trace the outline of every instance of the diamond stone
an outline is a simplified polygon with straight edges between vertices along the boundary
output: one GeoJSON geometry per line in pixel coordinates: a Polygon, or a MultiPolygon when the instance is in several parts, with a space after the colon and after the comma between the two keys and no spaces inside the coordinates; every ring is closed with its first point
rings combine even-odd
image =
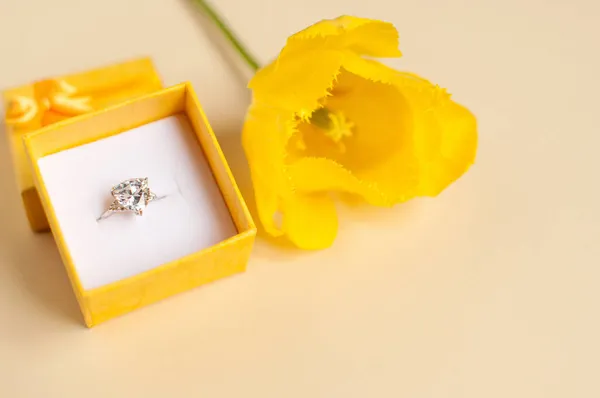
{"type": "Polygon", "coordinates": [[[115,198],[115,204],[119,206],[118,210],[127,210],[135,212],[136,215],[141,215],[151,198],[150,191],[148,187],[148,178],[135,178],[124,181],[113,187],[111,192],[113,197],[115,198]]]}

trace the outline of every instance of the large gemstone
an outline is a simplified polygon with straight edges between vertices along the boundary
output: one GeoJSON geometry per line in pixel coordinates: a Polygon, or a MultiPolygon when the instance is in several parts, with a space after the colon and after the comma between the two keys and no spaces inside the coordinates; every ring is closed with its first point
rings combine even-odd
{"type": "Polygon", "coordinates": [[[122,210],[127,210],[132,211],[139,215],[141,215],[148,203],[150,195],[147,178],[134,178],[122,182],[112,188],[112,194],[118,204],[122,210]]]}

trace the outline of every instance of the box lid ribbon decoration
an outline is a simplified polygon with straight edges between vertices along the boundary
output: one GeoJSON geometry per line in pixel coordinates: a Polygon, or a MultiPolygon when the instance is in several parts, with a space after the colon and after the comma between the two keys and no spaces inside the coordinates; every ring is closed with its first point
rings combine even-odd
{"type": "Polygon", "coordinates": [[[14,126],[18,129],[24,128],[33,130],[70,117],[75,116],[91,111],[92,109],[90,96],[79,96],[76,88],[63,80],[60,79],[56,80],[46,80],[33,84],[33,96],[17,95],[9,100],[5,122],[10,126],[14,126]]]}

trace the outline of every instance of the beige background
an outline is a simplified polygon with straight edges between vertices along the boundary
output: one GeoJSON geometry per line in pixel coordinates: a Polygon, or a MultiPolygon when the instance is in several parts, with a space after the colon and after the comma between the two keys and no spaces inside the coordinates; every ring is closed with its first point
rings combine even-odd
{"type": "MultiPolygon", "coordinates": [[[[215,4],[264,63],[274,56],[290,34],[319,19],[345,13],[390,20],[400,29],[404,58],[390,63],[395,67],[415,71],[446,87],[477,114],[480,122],[479,162],[464,178],[435,200],[418,200],[391,210],[341,207],[342,227],[334,248],[320,252],[299,252],[258,241],[247,273],[181,295],[86,331],[51,237],[29,233],[13,180],[5,139],[0,144],[0,397],[405,397],[599,397],[600,345],[600,248],[599,173],[600,5],[596,0],[417,1],[365,0],[214,0],[215,4]]],[[[142,55],[152,55],[167,85],[191,79],[197,90],[244,191],[248,193],[248,177],[239,144],[239,131],[250,96],[244,87],[247,76],[235,69],[185,1],[124,0],[0,0],[0,88],[142,55]]]]}

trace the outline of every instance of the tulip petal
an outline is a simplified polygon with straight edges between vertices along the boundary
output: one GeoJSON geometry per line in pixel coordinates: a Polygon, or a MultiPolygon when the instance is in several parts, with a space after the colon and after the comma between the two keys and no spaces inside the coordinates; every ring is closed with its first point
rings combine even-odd
{"type": "Polygon", "coordinates": [[[321,43],[327,43],[328,47],[333,49],[348,50],[357,54],[375,57],[400,57],[401,53],[399,49],[399,35],[393,24],[381,21],[351,16],[342,16],[335,19],[321,21],[291,36],[283,52],[291,52],[313,48],[321,43]]]}
{"type": "Polygon", "coordinates": [[[338,163],[326,158],[310,158],[302,158],[287,167],[287,171],[297,191],[307,193],[338,191],[354,194],[362,197],[370,204],[381,206],[389,206],[393,204],[391,200],[381,190],[376,182],[370,181],[360,180],[351,172],[338,163]]]}
{"type": "Polygon", "coordinates": [[[327,193],[307,195],[301,194],[294,194],[286,198],[283,204],[283,229],[291,242],[301,249],[312,250],[323,249],[331,246],[337,234],[338,224],[338,220],[334,203],[327,193]]]}
{"type": "Polygon", "coordinates": [[[443,89],[416,75],[408,73],[399,73],[399,78],[394,82],[401,91],[405,92],[412,110],[414,126],[413,136],[414,142],[414,153],[419,165],[419,179],[418,196],[436,196],[466,172],[475,160],[478,139],[477,134],[477,122],[475,117],[469,110],[450,99],[450,95],[443,89]]]}
{"type": "Polygon", "coordinates": [[[321,106],[319,100],[328,95],[328,90],[332,86],[342,64],[343,58],[343,52],[315,48],[310,52],[302,52],[281,56],[274,62],[258,71],[247,86],[253,90],[254,99],[257,103],[272,106],[295,112],[299,117],[308,118],[314,110],[321,106]]]}
{"type": "Polygon", "coordinates": [[[377,57],[400,57],[401,53],[398,48],[398,32],[392,24],[380,21],[348,16],[344,16],[333,20],[322,21],[290,37],[276,60],[258,71],[249,83],[248,87],[253,90],[255,101],[295,111],[301,118],[307,119],[313,111],[321,106],[319,101],[328,95],[346,57],[356,54],[377,57]]]}
{"type": "Polygon", "coordinates": [[[266,231],[273,236],[278,236],[284,234],[273,219],[275,215],[281,208],[281,197],[289,195],[290,189],[289,182],[283,172],[283,166],[285,158],[285,146],[295,127],[292,114],[278,109],[252,105],[248,113],[242,135],[243,146],[248,160],[255,193],[259,218],[266,231]]]}
{"type": "Polygon", "coordinates": [[[254,188],[259,219],[266,232],[273,236],[280,236],[284,234],[297,246],[306,249],[318,249],[330,246],[335,238],[337,227],[337,219],[334,204],[327,194],[304,194],[293,189],[288,171],[284,165],[286,158],[285,147],[295,128],[295,123],[291,113],[272,108],[253,105],[250,109],[244,127],[242,136],[244,149],[247,156],[254,188]],[[283,218],[280,226],[275,219],[280,212],[283,218]]]}
{"type": "Polygon", "coordinates": [[[424,113],[418,127],[415,143],[420,165],[419,190],[419,195],[436,196],[468,170],[475,160],[477,144],[477,126],[476,119],[471,112],[462,106],[452,101],[447,101],[445,105],[440,105],[424,113]]]}
{"type": "Polygon", "coordinates": [[[398,72],[378,62],[357,57],[346,57],[343,68],[371,80],[395,85],[407,100],[412,115],[413,127],[414,156],[418,160],[419,178],[419,186],[416,194],[421,196],[435,196],[466,172],[474,162],[477,148],[477,122],[475,116],[466,108],[451,100],[450,95],[442,88],[413,73],[398,72]]]}
{"type": "Polygon", "coordinates": [[[352,136],[342,139],[343,149],[324,134],[323,130],[309,123],[301,123],[298,128],[306,148],[298,151],[290,145],[287,149],[293,159],[289,167],[291,180],[296,188],[306,192],[341,191],[361,196],[370,204],[381,206],[388,206],[414,197],[418,183],[418,164],[413,154],[412,115],[407,101],[396,86],[372,81],[342,70],[332,91],[332,96],[325,101],[327,108],[332,111],[340,112],[355,125],[352,136]]]}

